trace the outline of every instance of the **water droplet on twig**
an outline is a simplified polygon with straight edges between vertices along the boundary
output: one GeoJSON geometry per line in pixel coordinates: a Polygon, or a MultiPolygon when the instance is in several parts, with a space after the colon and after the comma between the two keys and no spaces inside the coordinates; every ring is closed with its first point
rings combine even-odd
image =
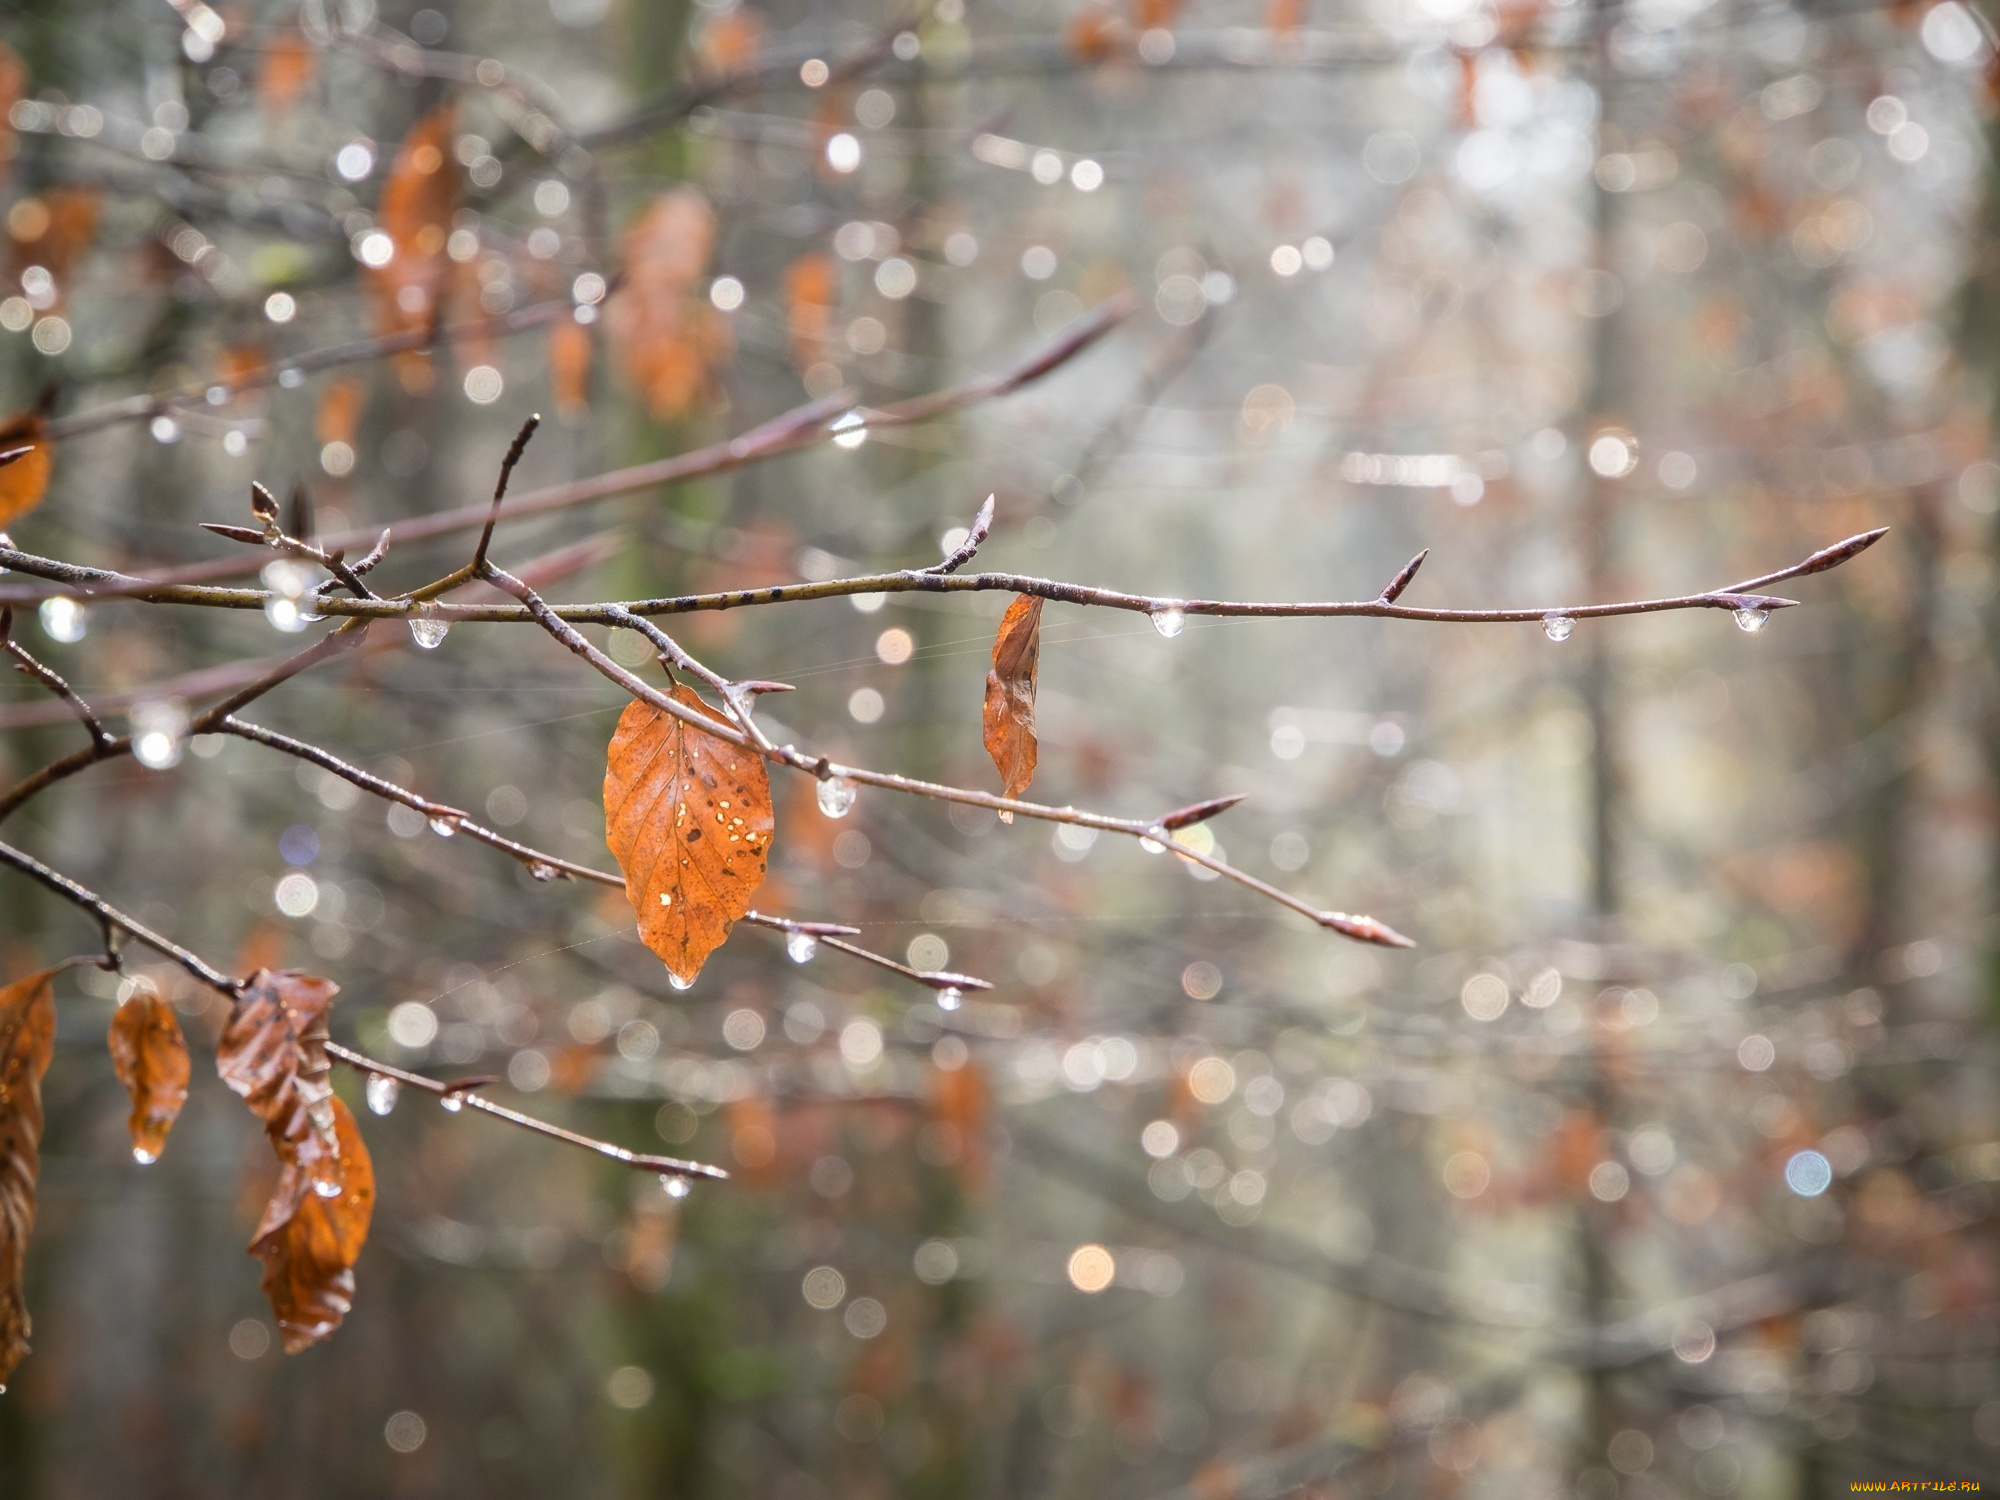
{"type": "Polygon", "coordinates": [[[442,838],[452,838],[457,831],[457,821],[451,818],[440,815],[429,818],[429,826],[435,835],[442,838]]]}
{"type": "Polygon", "coordinates": [[[409,619],[409,627],[413,638],[419,647],[428,650],[437,648],[447,636],[450,626],[449,621],[434,616],[430,605],[420,605],[420,612],[409,619]]]}
{"type": "Polygon", "coordinates": [[[1171,639],[1180,635],[1185,628],[1186,616],[1184,607],[1177,601],[1157,606],[1150,611],[1151,624],[1161,637],[1171,639]]]}
{"type": "Polygon", "coordinates": [[[800,931],[794,931],[788,934],[786,941],[786,948],[788,955],[795,963],[804,964],[808,962],[815,956],[819,942],[813,934],[800,931]]]}
{"type": "Polygon", "coordinates": [[[555,867],[540,861],[533,861],[528,866],[528,871],[531,877],[538,882],[546,883],[554,880],[558,873],[555,867]]]}
{"type": "Polygon", "coordinates": [[[463,1097],[458,1093],[454,1092],[440,1097],[440,1105],[446,1112],[457,1113],[463,1109],[463,1097]]]}
{"type": "Polygon", "coordinates": [[[816,794],[818,805],[823,814],[831,818],[843,818],[850,812],[858,797],[858,786],[849,778],[834,776],[819,780],[816,794]]]}
{"type": "Polygon", "coordinates": [[[144,1148],[135,1146],[132,1151],[133,1160],[140,1166],[152,1165],[158,1158],[155,1153],[144,1148]]]}
{"type": "Polygon", "coordinates": [[[1768,607],[1746,605],[1736,608],[1733,613],[1738,627],[1746,633],[1755,634],[1761,631],[1768,622],[1771,613],[1768,607]]]}
{"type": "Polygon", "coordinates": [[[394,1078],[381,1075],[370,1075],[365,1086],[365,1096],[368,1107],[372,1113],[378,1116],[388,1116],[395,1108],[400,1092],[400,1082],[394,1078]]]}
{"type": "Polygon", "coordinates": [[[1567,640],[1573,632],[1576,622],[1572,617],[1558,613],[1552,613],[1544,616],[1543,625],[1545,633],[1551,641],[1560,642],[1567,640]]]}
{"type": "Polygon", "coordinates": [[[941,1010],[949,1012],[958,1010],[963,1002],[963,992],[953,985],[940,990],[936,996],[936,1003],[941,1010]]]}
{"type": "Polygon", "coordinates": [[[678,1200],[686,1198],[691,1193],[691,1183],[687,1177],[675,1174],[662,1173],[660,1179],[663,1189],[669,1198],[678,1200]]]}

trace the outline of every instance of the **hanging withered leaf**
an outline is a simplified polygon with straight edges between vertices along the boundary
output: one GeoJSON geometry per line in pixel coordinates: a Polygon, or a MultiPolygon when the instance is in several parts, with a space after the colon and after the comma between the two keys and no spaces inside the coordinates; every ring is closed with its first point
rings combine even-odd
{"type": "Polygon", "coordinates": [[[129,1124],[134,1159],[143,1165],[156,1161],[162,1153],[169,1133],[186,1100],[191,1072],[190,1058],[179,1022],[170,1005],[149,985],[140,985],[113,1013],[107,1040],[115,1072],[132,1100],[129,1124]]]}
{"type": "Polygon", "coordinates": [[[1005,796],[1017,797],[1029,786],[1037,763],[1038,745],[1035,730],[1035,703],[1038,681],[1039,629],[1043,598],[1023,595],[1012,600],[999,625],[987,678],[983,714],[983,743],[1002,776],[1005,796]]]}
{"type": "MultiPolygon", "coordinates": [[[[691,983],[708,955],[722,943],[764,879],[774,820],[766,767],[758,754],[703,731],[644,702],[635,700],[624,710],[608,750],[604,795],[607,842],[625,877],[627,894],[638,915],[641,938],[681,984],[691,983]]],[[[670,697],[724,728],[728,723],[684,684],[673,683],[670,697]]]]}
{"type": "Polygon", "coordinates": [[[31,1321],[25,1305],[23,1287],[26,1251],[36,1216],[39,1149],[44,1117],[39,1086],[53,1056],[55,1017],[51,982],[54,970],[45,970],[0,989],[0,1387],[29,1350],[31,1321]]]}
{"type": "Polygon", "coordinates": [[[53,465],[53,448],[44,435],[44,416],[38,408],[14,415],[0,425],[0,456],[25,449],[21,455],[0,465],[0,529],[32,510],[42,501],[47,489],[53,465]]]}
{"type": "Polygon", "coordinates": [[[286,1353],[296,1353],[331,1334],[351,1308],[356,1289],[353,1268],[367,1239],[375,1193],[372,1163],[351,1111],[337,1096],[327,1101],[335,1153],[330,1176],[304,1164],[302,1151],[289,1156],[280,1148],[281,1173],[249,1250],[265,1262],[261,1285],[271,1306],[286,1353]]]}
{"type": "Polygon", "coordinates": [[[218,1046],[218,1073],[263,1122],[280,1166],[280,1176],[250,1249],[266,1262],[264,1284],[288,1352],[296,1352],[337,1328],[353,1297],[352,1265],[364,1241],[373,1197],[372,1169],[346,1107],[332,1094],[326,1050],[327,1010],[338,988],[332,982],[298,972],[259,969],[237,997],[218,1046]]]}

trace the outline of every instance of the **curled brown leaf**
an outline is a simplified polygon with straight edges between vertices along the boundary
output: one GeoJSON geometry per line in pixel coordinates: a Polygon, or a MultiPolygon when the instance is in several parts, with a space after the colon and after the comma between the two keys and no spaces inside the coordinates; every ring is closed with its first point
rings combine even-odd
{"type": "MultiPolygon", "coordinates": [[[[724,941],[764,879],[774,820],[767,772],[760,756],[663,713],[641,700],[626,707],[608,751],[604,795],[607,841],[625,877],[627,893],[638,915],[641,937],[680,982],[692,981],[708,955],[724,941]]],[[[727,723],[684,684],[673,684],[671,696],[721,726],[727,723]]]]}
{"type": "Polygon", "coordinates": [[[53,1056],[55,1021],[51,982],[54,970],[45,970],[0,989],[0,1382],[4,1382],[28,1351],[31,1320],[25,1305],[23,1286],[26,1252],[36,1215],[40,1141],[44,1118],[39,1084],[53,1056]]]}
{"type": "Polygon", "coordinates": [[[1038,744],[1035,732],[1035,701],[1038,683],[1039,628],[1043,598],[1017,595],[1006,610],[997,633],[987,680],[983,714],[983,743],[1002,776],[1005,796],[1016,797],[1029,786],[1038,761],[1038,744]]]}
{"type": "Polygon", "coordinates": [[[110,1024],[107,1041],[116,1074],[131,1098],[132,1107],[128,1122],[135,1159],[144,1164],[158,1160],[187,1096],[192,1067],[182,1030],[170,1005],[151,987],[142,987],[116,1008],[110,1024]]]}
{"type": "Polygon", "coordinates": [[[327,1008],[339,988],[330,981],[297,971],[257,970],[235,1002],[218,1044],[217,1073],[263,1122],[282,1166],[295,1158],[313,1180],[326,1185],[337,1182],[338,1145],[334,1138],[330,1063],[324,1048],[327,1037],[327,1008]]]}
{"type": "Polygon", "coordinates": [[[355,1292],[354,1265],[366,1241],[375,1193],[372,1163],[350,1109],[335,1096],[326,1101],[334,1153],[330,1161],[307,1162],[304,1149],[290,1149],[273,1135],[281,1166],[280,1176],[249,1250],[264,1262],[262,1287],[271,1305],[285,1351],[294,1354],[333,1333],[351,1307],[355,1292]]]}

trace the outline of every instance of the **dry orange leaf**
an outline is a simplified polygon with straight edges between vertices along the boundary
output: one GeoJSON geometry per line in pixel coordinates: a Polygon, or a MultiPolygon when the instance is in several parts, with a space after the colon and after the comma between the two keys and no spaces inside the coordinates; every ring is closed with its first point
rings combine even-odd
{"type": "Polygon", "coordinates": [[[627,376],[645,399],[653,416],[663,420],[678,416],[693,404],[720,347],[706,315],[708,305],[695,295],[695,288],[709,261],[716,235],[716,217],[704,198],[690,187],[662,194],[623,235],[623,282],[607,308],[607,320],[627,376]]]}
{"type": "Polygon", "coordinates": [[[1015,597],[1006,610],[996,636],[983,706],[983,741],[1002,777],[1006,797],[1016,797],[1030,785],[1038,757],[1034,710],[1038,679],[1039,627],[1044,599],[1024,595],[1015,597]]]}
{"type": "Polygon", "coordinates": [[[262,1121],[280,1166],[280,1176],[249,1250],[266,1261],[263,1283],[288,1352],[295,1352],[334,1331],[351,1304],[354,1288],[352,1266],[365,1239],[374,1196],[372,1168],[349,1111],[332,1093],[326,1051],[328,1007],[338,988],[330,981],[299,972],[262,969],[253,974],[234,1004],[218,1045],[218,1073],[262,1121]]]}
{"type": "MultiPolygon", "coordinates": [[[[608,750],[604,795],[608,845],[625,876],[627,895],[638,914],[641,937],[681,983],[691,982],[710,953],[724,941],[764,879],[774,820],[768,778],[762,757],[636,700],[624,710],[608,750]]],[[[725,728],[727,723],[684,684],[671,684],[671,697],[725,728]]]]}
{"type": "Polygon", "coordinates": [[[296,970],[256,970],[235,1001],[218,1043],[217,1070],[226,1085],[242,1096],[276,1142],[297,1142],[315,1137],[322,1151],[332,1151],[331,1122],[322,1106],[331,1098],[330,1064],[324,1049],[327,1012],[338,985],[296,970]]]}
{"type": "Polygon", "coordinates": [[[556,321],[550,332],[548,352],[552,390],[558,412],[567,417],[579,415],[587,409],[589,373],[592,361],[592,338],[588,328],[568,317],[556,321]]]}
{"type": "Polygon", "coordinates": [[[353,1269],[367,1238],[375,1193],[372,1163],[351,1111],[338,1097],[327,1099],[335,1155],[332,1175],[318,1175],[301,1161],[301,1154],[280,1152],[281,1174],[249,1250],[264,1261],[262,1287],[272,1308],[286,1352],[296,1353],[334,1332],[351,1308],[356,1289],[353,1269]]]}
{"type": "Polygon", "coordinates": [[[26,447],[28,452],[0,469],[0,529],[32,510],[40,503],[46,492],[53,466],[53,447],[44,438],[44,417],[38,409],[15,414],[0,426],[0,453],[26,447]]]}
{"type": "Polygon", "coordinates": [[[1066,30],[1065,39],[1069,50],[1076,59],[1085,63],[1098,63],[1108,60],[1117,49],[1122,29],[1116,18],[1101,10],[1088,9],[1074,17],[1066,30]]]}
{"type": "Polygon", "coordinates": [[[0,1382],[4,1382],[28,1351],[31,1322],[22,1293],[25,1258],[36,1215],[40,1141],[44,1120],[39,1084],[53,1057],[55,1018],[51,982],[54,970],[45,970],[0,989],[0,1382]]]}
{"type": "Polygon", "coordinates": [[[181,1027],[170,1005],[155,991],[145,986],[119,1005],[112,1018],[107,1039],[115,1073],[133,1101],[129,1125],[135,1159],[144,1165],[156,1161],[163,1152],[168,1135],[187,1098],[191,1064],[181,1027]]]}

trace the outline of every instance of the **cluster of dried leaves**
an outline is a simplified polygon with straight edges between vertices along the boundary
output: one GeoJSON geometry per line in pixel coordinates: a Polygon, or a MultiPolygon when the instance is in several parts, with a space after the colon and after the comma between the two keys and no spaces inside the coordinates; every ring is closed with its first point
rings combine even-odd
{"type": "MultiPolygon", "coordinates": [[[[279,1165],[278,1179],[249,1249],[265,1262],[263,1285],[288,1352],[302,1349],[336,1329],[353,1301],[355,1262],[366,1239],[374,1196],[373,1167],[353,1117],[328,1082],[326,1013],[336,985],[298,972],[258,970],[239,990],[218,1047],[217,1072],[262,1121],[279,1165]]],[[[26,1252],[34,1224],[43,1117],[40,1083],[52,1059],[56,1031],[52,968],[0,988],[0,1382],[28,1354],[31,1323],[23,1295],[26,1252]]],[[[115,1071],[132,1099],[129,1125],[134,1158],[143,1165],[158,1159],[187,1096],[192,1062],[174,1009],[148,985],[133,982],[110,1023],[108,1043],[115,1071]]]]}
{"type": "MultiPolygon", "coordinates": [[[[375,1193],[372,1164],[352,1113],[330,1082],[328,1016],[337,985],[302,972],[259,969],[237,988],[217,1049],[217,1074],[262,1123],[278,1166],[278,1178],[249,1248],[264,1264],[262,1283],[288,1353],[304,1349],[339,1327],[355,1295],[354,1267],[367,1237],[375,1193]]],[[[746,912],[765,877],[776,817],[763,757],[641,700],[625,708],[607,751],[604,787],[607,839],[624,877],[641,936],[679,984],[688,985],[746,912]]],[[[22,1290],[27,1247],[33,1226],[43,1117],[39,1084],[52,1059],[55,1030],[52,969],[0,989],[0,1382],[28,1351],[29,1319],[22,1290]]],[[[107,1040],[114,1068],[132,1100],[129,1124],[134,1158],[143,1165],[158,1160],[187,1096],[192,1063],[173,1008],[148,985],[134,982],[113,1016],[107,1040]]],[[[986,686],[983,736],[1010,797],[1027,788],[1037,759],[1034,717],[1041,598],[1013,599],[1000,624],[986,686]]],[[[685,684],[669,680],[672,699],[725,731],[730,722],[685,684]]]]}

